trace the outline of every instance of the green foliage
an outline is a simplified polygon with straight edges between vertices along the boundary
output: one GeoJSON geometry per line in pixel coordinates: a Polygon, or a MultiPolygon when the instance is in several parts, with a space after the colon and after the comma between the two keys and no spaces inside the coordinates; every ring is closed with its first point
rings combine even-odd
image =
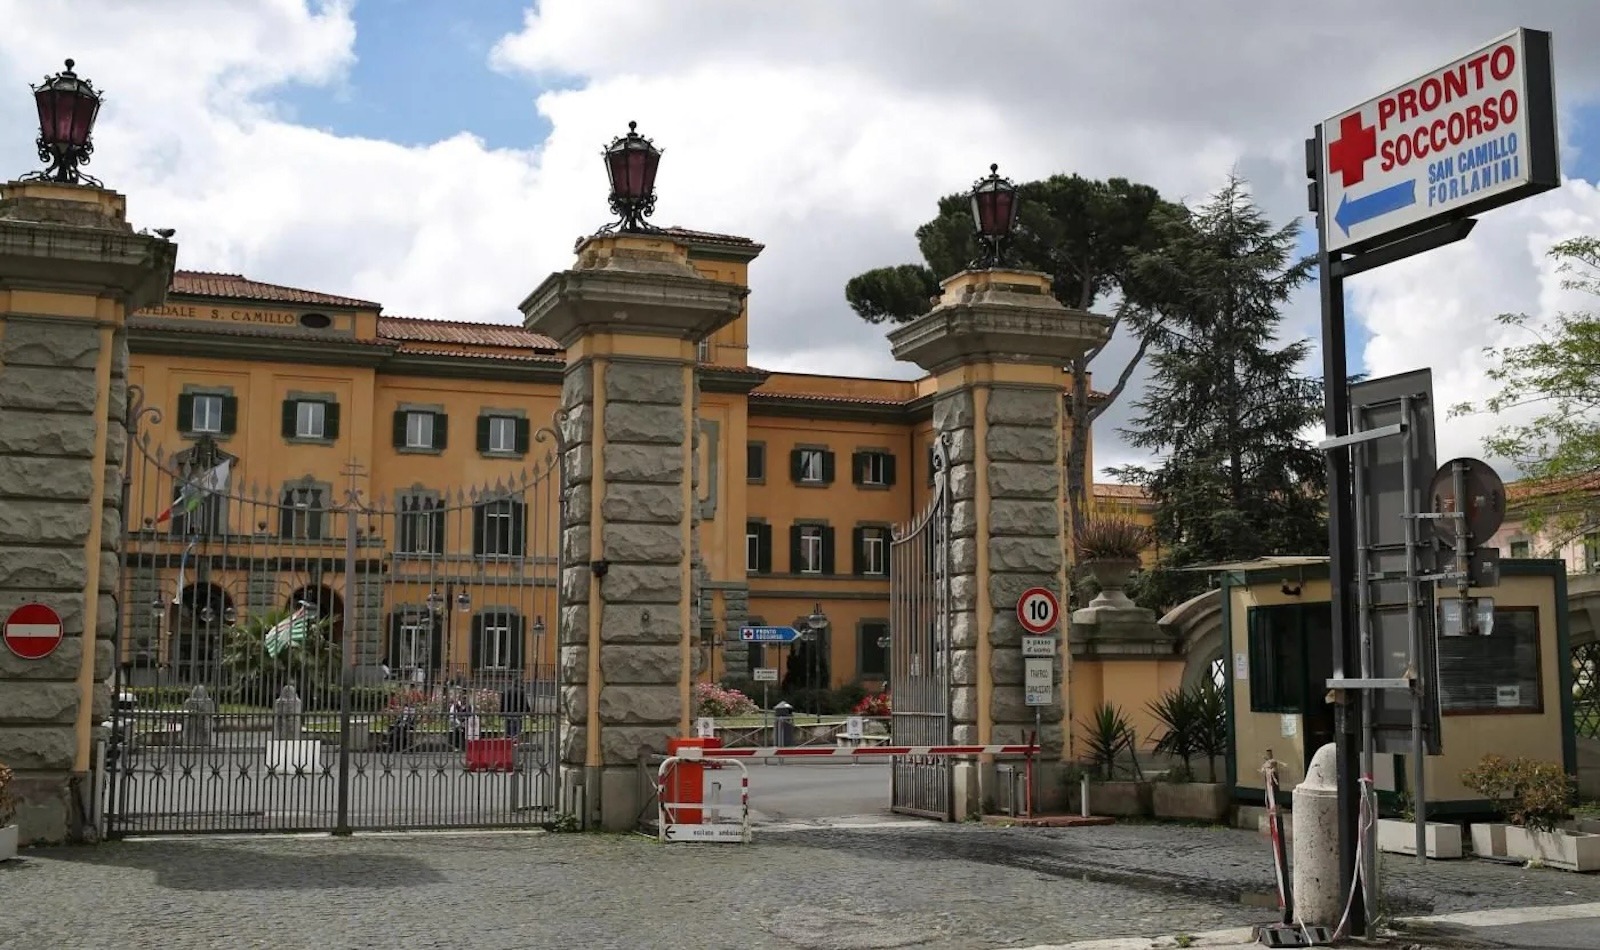
{"type": "MultiPolygon", "coordinates": [[[[1484,349],[1486,376],[1500,387],[1496,394],[1481,404],[1461,403],[1451,408],[1451,417],[1484,412],[1496,415],[1532,407],[1535,413],[1527,422],[1502,424],[1485,442],[1486,454],[1507,459],[1530,480],[1545,483],[1548,489],[1525,501],[1527,526],[1533,533],[1546,533],[1553,551],[1593,528],[1597,521],[1592,501],[1594,482],[1584,477],[1600,471],[1600,388],[1594,384],[1600,365],[1600,312],[1559,312],[1547,326],[1525,313],[1499,315],[1501,325],[1521,331],[1530,342],[1484,349]]],[[[1549,250],[1564,289],[1600,296],[1600,237],[1579,237],[1554,244],[1549,250]]]]}
{"type": "MultiPolygon", "coordinates": [[[[1016,230],[1005,248],[1007,266],[1046,273],[1051,277],[1053,295],[1067,307],[1086,310],[1111,292],[1123,297],[1112,333],[1125,320],[1136,329],[1153,324],[1149,317],[1136,319],[1148,296],[1131,264],[1139,255],[1156,249],[1170,232],[1164,223],[1183,220],[1182,209],[1163,200],[1154,188],[1119,178],[1097,181],[1074,175],[1055,175],[1043,180],[1018,184],[1020,206],[1016,230]]],[[[967,268],[978,255],[968,193],[940,198],[937,216],[917,229],[916,236],[925,265],[906,264],[874,269],[849,280],[845,295],[853,310],[868,322],[906,322],[930,310],[938,282],[967,268]]],[[[1088,441],[1091,425],[1119,396],[1146,351],[1142,344],[1124,367],[1108,378],[1113,382],[1103,399],[1091,400],[1088,385],[1089,367],[1103,346],[1071,360],[1067,368],[1073,376],[1067,413],[1073,419],[1066,453],[1068,522],[1076,532],[1086,518],[1088,441]]]]}
{"type": "Polygon", "coordinates": [[[1181,766],[1173,780],[1192,782],[1194,775],[1191,759],[1195,756],[1204,756],[1208,761],[1210,782],[1217,782],[1216,760],[1227,753],[1227,716],[1224,692],[1208,680],[1189,688],[1171,690],[1146,706],[1164,731],[1155,744],[1155,751],[1180,758],[1181,766]]]}
{"type": "Polygon", "coordinates": [[[1514,825],[1538,831],[1551,831],[1570,814],[1574,795],[1573,781],[1559,765],[1520,757],[1509,761],[1500,755],[1490,754],[1483,757],[1479,764],[1462,772],[1460,778],[1462,783],[1485,797],[1514,825]]]}
{"type": "Polygon", "coordinates": [[[4,762],[0,762],[0,827],[4,827],[9,824],[15,813],[16,802],[11,791],[11,786],[14,780],[14,773],[4,762]]]}
{"type": "Polygon", "coordinates": [[[1255,205],[1242,180],[1231,177],[1220,190],[1183,220],[1166,222],[1159,249],[1136,256],[1130,267],[1151,311],[1161,317],[1140,327],[1150,345],[1151,380],[1127,434],[1132,444],[1164,457],[1159,467],[1125,466],[1114,473],[1145,488],[1156,505],[1155,533],[1164,557],[1136,591],[1143,604],[1157,610],[1170,608],[1205,589],[1204,573],[1179,573],[1181,567],[1264,555],[1317,553],[1326,550],[1324,458],[1301,434],[1321,417],[1322,383],[1298,374],[1311,346],[1306,339],[1279,345],[1283,304],[1309,276],[1310,259],[1295,259],[1298,223],[1276,228],[1255,205]]]}
{"type": "Polygon", "coordinates": [[[1087,520],[1083,527],[1075,535],[1075,550],[1079,562],[1094,560],[1119,561],[1136,561],[1151,543],[1151,533],[1149,527],[1129,519],[1112,517],[1100,517],[1087,520]]]}
{"type": "Polygon", "coordinates": [[[905,264],[871,270],[851,278],[845,286],[846,299],[857,314],[870,323],[903,322],[928,310],[940,291],[939,281],[927,266],[915,264],[905,264]]]}
{"type": "Polygon", "coordinates": [[[275,700],[284,685],[292,684],[308,706],[319,705],[330,690],[337,688],[341,659],[340,647],[329,638],[330,620],[326,618],[313,622],[303,641],[289,645],[274,657],[265,648],[267,630],[290,616],[288,611],[280,609],[252,615],[228,632],[225,642],[222,663],[243,702],[264,706],[275,700]]]}
{"type": "Polygon", "coordinates": [[[1106,780],[1112,780],[1115,776],[1118,759],[1126,752],[1130,762],[1129,774],[1143,778],[1137,759],[1137,735],[1129,719],[1120,707],[1102,702],[1093,712],[1091,718],[1083,723],[1086,757],[1095,774],[1106,780]]]}

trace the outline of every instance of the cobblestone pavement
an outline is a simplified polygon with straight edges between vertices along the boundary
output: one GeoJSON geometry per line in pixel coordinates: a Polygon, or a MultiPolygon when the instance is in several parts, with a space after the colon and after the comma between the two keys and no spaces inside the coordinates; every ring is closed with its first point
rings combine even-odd
{"type": "MultiPolygon", "coordinates": [[[[261,948],[516,950],[545,947],[848,950],[897,947],[996,948],[1065,943],[1097,937],[1200,932],[1272,919],[1264,900],[1272,877],[1263,840],[1249,832],[1136,825],[1050,830],[960,826],[761,832],[753,845],[661,845],[639,836],[492,834],[160,840],[34,852],[24,861],[0,866],[0,947],[9,950],[179,950],[261,948]]],[[[1403,913],[1431,913],[1498,906],[1583,902],[1600,899],[1600,878],[1469,862],[1433,863],[1423,869],[1403,859],[1388,862],[1387,882],[1403,913]]]]}

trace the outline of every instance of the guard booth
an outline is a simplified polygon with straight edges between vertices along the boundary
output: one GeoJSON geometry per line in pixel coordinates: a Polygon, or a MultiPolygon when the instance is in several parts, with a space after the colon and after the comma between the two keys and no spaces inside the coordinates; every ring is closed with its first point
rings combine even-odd
{"type": "MultiPolygon", "coordinates": [[[[1559,763],[1572,775],[1577,767],[1573,712],[1565,563],[1559,560],[1508,560],[1501,561],[1500,584],[1495,588],[1469,589],[1469,596],[1493,600],[1493,623],[1487,634],[1438,637],[1441,755],[1427,757],[1424,774],[1430,818],[1481,812],[1486,804],[1460,782],[1459,775],[1489,753],[1559,763]]],[[[1227,649],[1222,670],[1231,718],[1228,768],[1236,803],[1262,805],[1265,785],[1260,769],[1269,752],[1279,763],[1280,786],[1287,790],[1302,781],[1311,756],[1334,736],[1334,712],[1325,683],[1334,674],[1327,557],[1285,557],[1218,565],[1227,649]]],[[[1373,777],[1379,793],[1406,792],[1410,770],[1404,756],[1378,754],[1373,777]]],[[[1443,586],[1435,591],[1438,613],[1449,616],[1456,612],[1456,589],[1443,586]]]]}

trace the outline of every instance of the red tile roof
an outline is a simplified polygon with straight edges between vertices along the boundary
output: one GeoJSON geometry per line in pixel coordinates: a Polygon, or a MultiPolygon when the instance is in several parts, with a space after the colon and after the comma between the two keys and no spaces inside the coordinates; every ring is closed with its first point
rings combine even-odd
{"type": "Polygon", "coordinates": [[[1511,483],[1506,486],[1507,502],[1515,503],[1534,499],[1561,495],[1600,492],[1600,470],[1567,477],[1544,480],[1525,480],[1511,483]]]}
{"type": "Polygon", "coordinates": [[[904,407],[911,401],[878,397],[853,396],[825,393],[767,392],[758,388],[750,393],[751,398],[760,400],[817,402],[888,407],[904,407]]]}
{"type": "Polygon", "coordinates": [[[241,275],[210,272],[175,270],[169,290],[175,294],[229,299],[328,306],[345,308],[380,309],[380,305],[374,302],[294,288],[251,280],[241,275]]]}
{"type": "Polygon", "coordinates": [[[1106,497],[1119,498],[1144,501],[1148,499],[1148,495],[1141,486],[1116,483],[1094,483],[1093,488],[1093,494],[1106,497]]]}
{"type": "Polygon", "coordinates": [[[378,333],[381,338],[399,341],[526,349],[559,354],[563,349],[558,342],[547,336],[512,325],[436,320],[409,317],[385,316],[378,319],[378,333]]]}
{"type": "Polygon", "coordinates": [[[705,232],[675,226],[664,228],[664,233],[696,242],[711,244],[722,244],[746,247],[761,248],[756,242],[749,238],[712,232],[705,232]]]}

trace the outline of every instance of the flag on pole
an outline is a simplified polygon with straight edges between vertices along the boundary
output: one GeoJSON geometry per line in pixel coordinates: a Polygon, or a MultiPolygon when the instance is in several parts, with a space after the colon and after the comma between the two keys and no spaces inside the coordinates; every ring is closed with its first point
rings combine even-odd
{"type": "Polygon", "coordinates": [[[185,587],[185,574],[187,561],[194,549],[199,539],[194,537],[189,543],[181,554],[174,594],[172,601],[173,605],[181,606],[182,600],[182,594],[185,587]]]}
{"type": "Polygon", "coordinates": [[[271,627],[266,633],[263,643],[268,654],[275,657],[292,644],[298,645],[304,642],[309,631],[312,622],[308,604],[302,601],[298,609],[283,620],[271,627]]]}
{"type": "Polygon", "coordinates": [[[169,520],[176,514],[189,514],[197,510],[208,495],[221,491],[227,483],[231,466],[231,459],[224,459],[221,463],[198,478],[185,482],[176,501],[157,516],[156,523],[160,524],[169,520]]]}

